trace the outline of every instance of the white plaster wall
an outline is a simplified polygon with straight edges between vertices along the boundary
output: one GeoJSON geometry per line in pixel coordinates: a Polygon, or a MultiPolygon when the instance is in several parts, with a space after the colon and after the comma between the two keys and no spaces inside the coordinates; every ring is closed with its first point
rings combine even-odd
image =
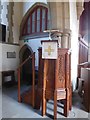
{"type": "MultiPolygon", "coordinates": [[[[2,83],[1,81],[2,81],[1,71],[10,70],[15,70],[15,76],[17,80],[16,70],[19,64],[19,46],[7,44],[4,44],[0,43],[0,87],[2,83]],[[8,59],[10,58],[7,59],[7,52],[12,52],[15,51],[16,53],[16,58],[12,58],[8,59]]],[[[21,15],[21,11],[22,11],[20,7],[20,3],[17,4],[16,2],[14,8],[14,12],[15,14],[13,16],[13,25],[14,23],[13,31],[14,43],[18,43],[19,41],[19,26],[22,18],[21,17],[22,13],[21,15]]],[[[7,5],[10,3],[6,2],[3,2],[2,0],[1,4],[3,5],[3,8],[1,12],[1,20],[2,18],[1,24],[7,25],[6,26],[6,42],[9,40],[7,40],[8,38],[8,33],[9,33],[7,29],[8,23],[7,18],[6,16],[8,11],[7,10],[7,5]]]]}
{"type": "Polygon", "coordinates": [[[71,78],[73,86],[73,90],[75,90],[76,86],[77,78],[77,72],[78,58],[78,31],[79,21],[77,21],[77,17],[76,4],[75,2],[72,2],[72,0],[70,0],[70,28],[72,32],[71,37],[71,48],[72,52],[71,59],[71,78]]]}
{"type": "Polygon", "coordinates": [[[24,16],[26,12],[30,9],[30,7],[36,3],[36,2],[40,2],[47,3],[47,0],[31,0],[31,2],[24,2],[23,5],[23,16],[24,16]]]}
{"type": "Polygon", "coordinates": [[[23,5],[23,17],[25,14],[29,9],[35,2],[24,2],[23,5]]]}
{"type": "Polygon", "coordinates": [[[0,23],[7,25],[8,23],[6,17],[7,12],[7,8],[8,2],[1,2],[2,6],[3,4],[3,10],[2,8],[1,14],[2,22],[0,23]]]}
{"type": "Polygon", "coordinates": [[[2,53],[3,51],[2,58],[2,68],[3,72],[5,70],[13,70],[17,69],[17,68],[19,61],[19,46],[15,45],[6,44],[2,44],[2,53]],[[14,52],[15,50],[16,54],[16,58],[7,58],[7,52],[14,52]]]}
{"type": "Polygon", "coordinates": [[[8,41],[8,37],[9,33],[7,30],[8,22],[6,17],[7,11],[7,5],[10,3],[6,2],[3,2],[2,0],[1,4],[3,5],[3,8],[1,12],[1,20],[2,18],[1,24],[7,25],[6,26],[6,41],[8,41]]]}
{"type": "MultiPolygon", "coordinates": [[[[16,45],[10,45],[10,44],[2,44],[2,43],[0,43],[0,49],[2,49],[2,53],[0,53],[0,56],[2,55],[2,57],[0,57],[0,61],[1,63],[0,63],[0,73],[1,73],[1,71],[7,71],[7,70],[15,70],[15,77],[17,81],[17,68],[19,64],[19,46],[16,45]],[[16,52],[16,58],[7,58],[7,52],[14,52],[15,51],[16,52]],[[4,53],[2,54],[2,53],[4,53]],[[2,62],[1,61],[2,61],[2,62]]],[[[0,81],[1,81],[1,80],[0,81]]]]}
{"type": "Polygon", "coordinates": [[[41,40],[48,40],[50,38],[47,37],[45,38],[41,38],[26,40],[29,42],[26,42],[22,41],[24,40],[20,41],[21,47],[20,47],[21,49],[23,45],[28,44],[32,49],[34,53],[35,51],[35,66],[38,66],[38,48],[41,47],[41,40]]]}

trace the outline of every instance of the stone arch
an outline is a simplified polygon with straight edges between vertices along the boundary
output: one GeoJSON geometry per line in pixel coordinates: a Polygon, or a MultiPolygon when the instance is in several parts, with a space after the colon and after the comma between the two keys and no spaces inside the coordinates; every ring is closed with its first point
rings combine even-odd
{"type": "Polygon", "coordinates": [[[21,22],[20,27],[20,37],[21,39],[22,30],[25,23],[27,19],[29,14],[34,10],[32,9],[38,8],[36,7],[41,6],[45,8],[48,8],[48,5],[44,3],[40,2],[35,3],[34,5],[31,5],[33,6],[29,8],[29,9],[24,16],[21,22]]]}
{"type": "MultiPolygon", "coordinates": [[[[32,82],[32,59],[30,59],[22,66],[21,71],[21,78],[22,82],[26,83],[27,84],[31,84],[32,82]]],[[[33,52],[31,48],[28,44],[24,44],[26,45],[23,45],[19,52],[20,63],[24,62],[28,57],[29,56],[33,54],[33,52]]]]}
{"type": "Polygon", "coordinates": [[[22,56],[26,49],[29,49],[31,53],[32,56],[33,52],[33,51],[31,47],[27,44],[26,44],[22,46],[19,52],[20,64],[22,61],[22,56]]]}

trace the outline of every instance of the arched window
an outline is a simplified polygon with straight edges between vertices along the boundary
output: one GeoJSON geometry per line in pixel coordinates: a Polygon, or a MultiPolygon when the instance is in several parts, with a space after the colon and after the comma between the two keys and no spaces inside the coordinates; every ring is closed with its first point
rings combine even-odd
{"type": "Polygon", "coordinates": [[[26,17],[26,18],[23,24],[22,23],[21,35],[20,36],[22,37],[25,36],[23,37],[28,36],[42,33],[43,31],[49,29],[49,25],[50,21],[48,15],[48,8],[45,6],[43,6],[39,4],[38,5],[34,5],[36,6],[32,8],[34,9],[31,9],[26,17]]]}

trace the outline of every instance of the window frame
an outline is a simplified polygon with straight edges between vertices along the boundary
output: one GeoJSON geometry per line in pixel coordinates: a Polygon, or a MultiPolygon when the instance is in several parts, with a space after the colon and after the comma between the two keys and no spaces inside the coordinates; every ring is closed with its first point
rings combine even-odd
{"type": "Polygon", "coordinates": [[[48,17],[48,8],[44,6],[40,5],[35,6],[31,11],[29,11],[28,15],[27,15],[25,20],[22,26],[22,27],[20,35],[20,39],[24,38],[25,39],[31,38],[35,37],[33,36],[38,37],[39,34],[40,37],[44,36],[44,37],[49,35],[47,33],[43,33],[42,28],[42,18],[43,20],[42,15],[42,11],[44,8],[45,12],[45,24],[44,22],[45,26],[44,25],[46,31],[48,27],[48,20],[49,22],[48,17]],[[39,27],[40,31],[38,33],[37,29],[37,20],[38,22],[37,17],[37,10],[40,9],[40,29],[39,27]],[[35,31],[33,33],[32,30],[32,21],[33,23],[32,19],[32,15],[35,11],[35,22],[34,27],[35,31]],[[28,20],[30,20],[30,32],[28,32],[28,20]]]}

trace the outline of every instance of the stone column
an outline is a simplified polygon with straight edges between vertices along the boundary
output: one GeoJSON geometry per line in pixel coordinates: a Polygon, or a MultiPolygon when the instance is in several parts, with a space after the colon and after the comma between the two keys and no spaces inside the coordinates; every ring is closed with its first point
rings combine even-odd
{"type": "Polygon", "coordinates": [[[70,31],[71,33],[70,28],[70,13],[69,2],[48,2],[49,12],[50,12],[51,26],[50,28],[53,29],[61,31],[56,33],[55,33],[50,37],[55,40],[56,39],[58,40],[59,46],[59,47],[66,48],[71,48],[70,41],[71,43],[70,36],[70,31]]]}
{"type": "Polygon", "coordinates": [[[58,40],[58,47],[61,48],[61,42],[62,32],[54,32],[56,33],[52,33],[51,36],[52,40],[58,40]]]}
{"type": "Polygon", "coordinates": [[[61,39],[61,47],[64,48],[71,48],[71,39],[70,38],[71,30],[67,29],[66,28],[63,32],[61,39]]]}
{"type": "MultiPolygon", "coordinates": [[[[48,6],[50,15],[50,28],[53,29],[60,29],[58,30],[66,29],[70,29],[70,16],[69,12],[70,14],[69,7],[69,2],[48,2],[48,6]]],[[[46,0],[48,1],[50,0],[46,0]]]]}
{"type": "Polygon", "coordinates": [[[7,13],[8,24],[8,28],[9,34],[8,41],[9,43],[13,43],[13,30],[12,32],[13,24],[13,18],[14,10],[13,12],[14,2],[9,2],[9,5],[7,7],[8,15],[7,13]]]}

